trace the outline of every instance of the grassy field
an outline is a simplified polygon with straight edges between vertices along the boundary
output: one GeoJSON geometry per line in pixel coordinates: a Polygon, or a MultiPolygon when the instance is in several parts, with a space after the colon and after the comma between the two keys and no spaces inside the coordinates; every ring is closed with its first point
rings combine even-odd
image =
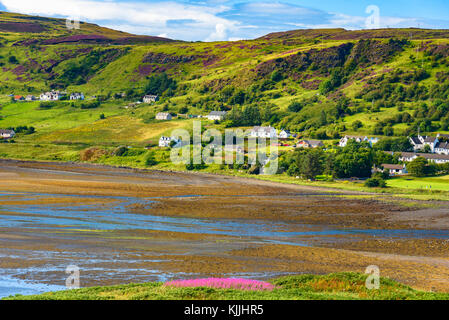
{"type": "Polygon", "coordinates": [[[413,177],[396,177],[387,181],[387,185],[394,188],[408,189],[421,190],[430,190],[449,191],[449,177],[447,174],[446,176],[432,177],[417,178],[413,177]]]}
{"type": "Polygon", "coordinates": [[[269,281],[277,287],[272,291],[250,291],[230,289],[219,289],[202,287],[190,288],[177,288],[165,286],[161,283],[130,284],[105,287],[96,287],[46,293],[39,295],[26,296],[18,295],[6,298],[6,300],[250,300],[254,299],[263,300],[396,300],[449,300],[449,294],[418,291],[389,279],[381,278],[379,289],[368,290],[365,286],[367,275],[352,273],[338,273],[326,275],[308,275],[290,276],[276,279],[269,281]]]}

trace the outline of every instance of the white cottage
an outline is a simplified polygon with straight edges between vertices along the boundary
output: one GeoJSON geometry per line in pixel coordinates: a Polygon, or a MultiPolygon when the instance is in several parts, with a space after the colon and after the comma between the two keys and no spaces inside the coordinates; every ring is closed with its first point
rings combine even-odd
{"type": "Polygon", "coordinates": [[[209,120],[216,121],[221,121],[225,119],[227,114],[227,112],[225,111],[211,111],[207,117],[209,120]]]}
{"type": "Polygon", "coordinates": [[[70,100],[84,100],[85,98],[83,93],[72,93],[70,96],[70,100]]]}
{"type": "Polygon", "coordinates": [[[0,129],[0,137],[4,139],[9,139],[14,137],[15,135],[15,134],[14,130],[8,130],[10,129],[3,130],[5,129],[0,129]]]}
{"type": "Polygon", "coordinates": [[[156,118],[155,116],[156,120],[172,120],[172,117],[170,113],[164,112],[159,112],[161,113],[157,113],[156,118]]]}
{"type": "Polygon", "coordinates": [[[171,137],[161,136],[159,140],[159,147],[169,147],[172,141],[174,141],[176,147],[180,142],[180,140],[174,137],[171,137]]]}
{"type": "Polygon", "coordinates": [[[276,138],[277,136],[277,134],[276,129],[270,126],[266,127],[256,126],[251,130],[250,135],[250,137],[272,138],[276,138]]]}

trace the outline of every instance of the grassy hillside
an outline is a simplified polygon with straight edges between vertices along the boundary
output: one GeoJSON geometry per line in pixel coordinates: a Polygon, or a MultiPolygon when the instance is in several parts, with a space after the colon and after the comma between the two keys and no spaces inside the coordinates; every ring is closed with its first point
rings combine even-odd
{"type": "Polygon", "coordinates": [[[448,30],[391,29],[348,31],[342,29],[302,30],[271,34],[258,39],[247,41],[208,43],[187,43],[152,37],[142,38],[82,22],[80,30],[66,30],[65,20],[26,16],[10,13],[0,13],[0,94],[37,94],[50,88],[70,91],[81,91],[90,96],[103,96],[108,99],[119,93],[127,93],[127,100],[137,100],[148,91],[149,78],[164,74],[177,83],[175,87],[158,92],[163,96],[159,104],[165,110],[176,113],[182,108],[191,112],[206,112],[212,110],[234,110],[233,119],[241,118],[250,109],[257,113],[250,121],[232,125],[270,124],[294,130],[316,138],[336,138],[344,133],[359,133],[384,136],[411,134],[420,124],[422,132],[447,131],[449,124],[449,84],[448,30]]]}
{"type": "MultiPolygon", "coordinates": [[[[302,138],[321,139],[326,146],[333,146],[344,134],[363,134],[381,138],[410,136],[420,129],[421,134],[449,133],[449,30],[391,29],[348,31],[342,29],[300,30],[271,34],[254,40],[230,42],[193,43],[150,37],[139,37],[85,23],[77,30],[67,30],[64,20],[28,16],[1,12],[0,20],[0,128],[33,127],[34,131],[19,132],[12,143],[0,143],[0,157],[5,158],[97,162],[138,167],[154,166],[160,169],[187,169],[171,165],[168,150],[153,147],[161,135],[169,135],[174,128],[192,129],[192,120],[182,119],[159,123],[153,119],[158,112],[204,115],[213,110],[229,111],[227,120],[219,124],[203,120],[203,127],[223,129],[229,127],[248,128],[258,124],[293,130],[302,138]],[[12,95],[37,95],[50,89],[84,93],[87,99],[82,102],[61,101],[44,106],[39,102],[14,102],[12,95]],[[161,100],[153,104],[137,103],[146,94],[158,94],[161,100]],[[117,156],[114,151],[121,146],[132,146],[135,150],[126,156],[117,156]]],[[[410,184],[392,181],[391,186],[405,188],[410,184]]],[[[212,167],[208,171],[225,170],[222,166],[212,167]]],[[[236,174],[240,168],[228,168],[236,174]]]]}
{"type": "Polygon", "coordinates": [[[161,283],[130,284],[106,287],[97,287],[49,293],[31,296],[15,296],[5,299],[50,300],[112,300],[116,299],[123,300],[249,300],[253,299],[262,300],[383,300],[449,300],[449,294],[434,293],[419,291],[385,278],[381,278],[379,289],[368,290],[365,286],[366,275],[351,273],[339,273],[320,276],[314,275],[308,275],[292,276],[275,279],[271,281],[277,288],[272,291],[250,291],[230,289],[219,289],[202,287],[192,288],[177,288],[165,286],[161,283]]]}

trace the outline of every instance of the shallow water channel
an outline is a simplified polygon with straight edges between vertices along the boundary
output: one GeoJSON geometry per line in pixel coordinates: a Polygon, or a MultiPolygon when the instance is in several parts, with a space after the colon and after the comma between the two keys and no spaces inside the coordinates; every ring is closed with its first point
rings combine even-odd
{"type": "MultiPolygon", "coordinates": [[[[164,261],[164,255],[184,255],[208,253],[217,253],[239,248],[243,245],[251,243],[274,243],[307,246],[318,241],[343,241],[347,238],[367,237],[384,238],[449,238],[449,231],[421,230],[366,230],[346,229],[328,226],[258,220],[197,218],[181,217],[172,217],[149,214],[148,210],[140,212],[138,208],[151,208],[151,204],[164,198],[146,198],[64,195],[37,193],[0,193],[0,297],[16,294],[29,294],[64,289],[67,276],[65,270],[68,265],[78,265],[81,273],[81,284],[96,285],[152,281],[164,281],[174,278],[189,278],[202,276],[198,274],[171,272],[158,267],[158,263],[164,261]],[[176,239],[175,233],[198,235],[198,240],[176,239]],[[164,235],[170,233],[170,237],[147,236],[147,232],[164,235]]],[[[227,276],[241,276],[251,278],[272,277],[280,274],[250,272],[243,274],[233,274],[227,276]]],[[[195,197],[191,195],[182,197],[195,197]]]]}

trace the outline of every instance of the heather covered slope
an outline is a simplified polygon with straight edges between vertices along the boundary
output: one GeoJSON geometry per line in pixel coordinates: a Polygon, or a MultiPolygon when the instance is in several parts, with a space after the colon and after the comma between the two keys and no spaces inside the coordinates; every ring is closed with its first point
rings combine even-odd
{"type": "Polygon", "coordinates": [[[80,29],[67,29],[66,19],[49,18],[37,16],[32,16],[14,13],[4,12],[0,12],[0,31],[5,38],[12,41],[15,46],[26,45],[24,46],[43,44],[76,43],[128,44],[158,42],[168,42],[172,40],[164,38],[147,36],[138,36],[124,32],[98,26],[98,25],[80,21],[80,29]]]}

